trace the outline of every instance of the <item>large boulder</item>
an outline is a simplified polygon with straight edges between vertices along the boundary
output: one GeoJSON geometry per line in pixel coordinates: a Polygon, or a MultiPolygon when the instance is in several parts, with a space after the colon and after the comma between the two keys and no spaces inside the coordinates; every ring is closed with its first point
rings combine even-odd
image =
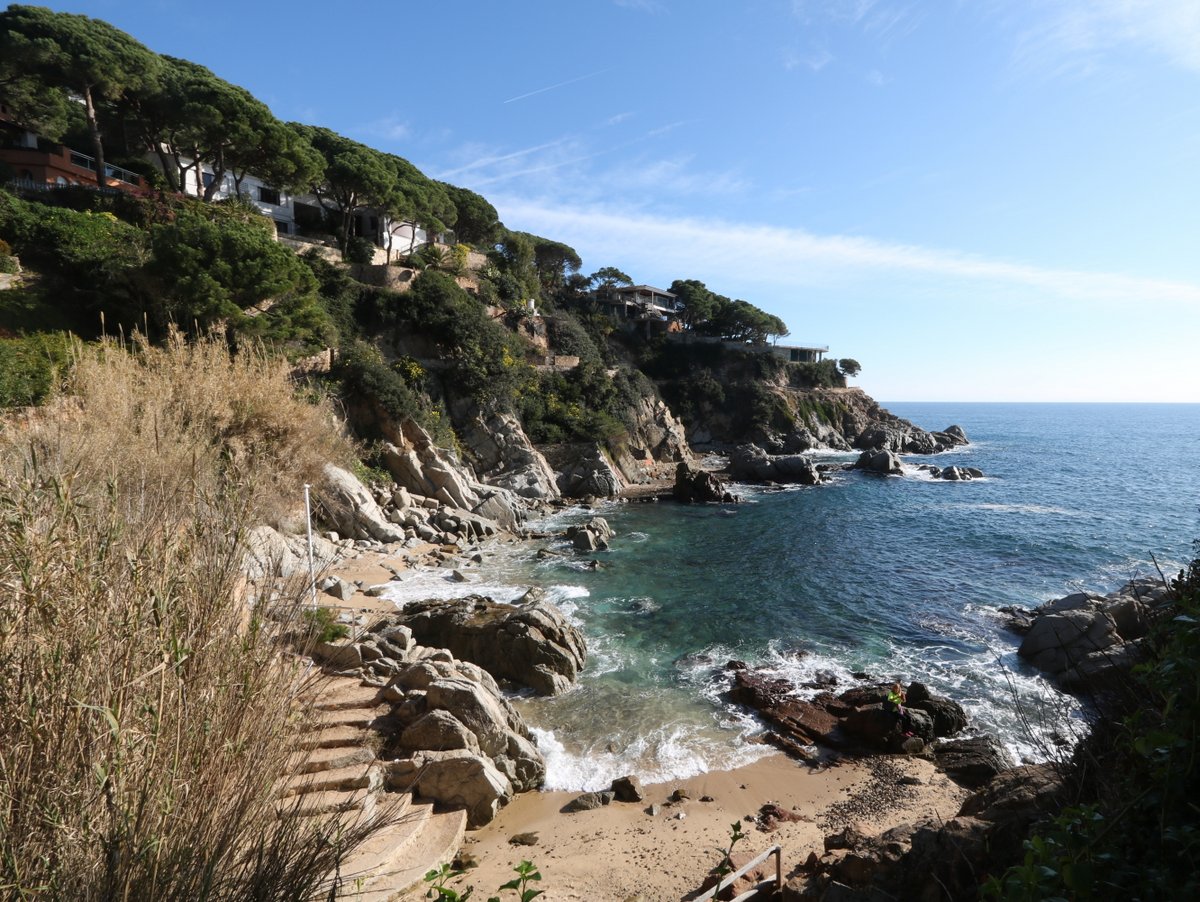
{"type": "Polygon", "coordinates": [[[571,540],[574,550],[589,553],[600,550],[607,550],[609,546],[609,540],[614,536],[614,532],[605,519],[600,517],[592,517],[586,522],[568,527],[564,534],[567,539],[571,540]]]}
{"type": "Polygon", "coordinates": [[[542,695],[555,695],[567,691],[586,661],[586,646],[581,632],[568,622],[558,609],[544,600],[539,593],[530,591],[517,605],[501,604],[480,596],[452,600],[412,603],[395,619],[410,629],[418,642],[448,649],[454,656],[476,664],[497,679],[508,680],[527,686],[542,695]]]}
{"type": "Polygon", "coordinates": [[[480,751],[478,741],[473,733],[450,712],[442,709],[435,709],[424,714],[402,731],[398,740],[400,746],[405,749],[438,751],[463,749],[476,753],[480,751]]]}
{"type": "MultiPolygon", "coordinates": [[[[248,531],[247,550],[242,569],[250,580],[257,581],[276,577],[286,579],[296,576],[307,575],[309,565],[307,539],[305,535],[296,535],[277,530],[267,525],[260,525],[248,531]]],[[[320,535],[313,535],[313,569],[318,572],[341,557],[337,546],[320,535]]]]}
{"type": "Polygon", "coordinates": [[[523,729],[524,724],[505,700],[488,692],[478,684],[465,678],[440,678],[430,683],[425,689],[424,701],[427,711],[442,710],[450,713],[475,736],[481,751],[490,756],[506,754],[508,747],[508,733],[523,729]]]}
{"type": "Polygon", "coordinates": [[[801,454],[791,454],[771,455],[755,443],[738,447],[730,457],[729,470],[734,479],[749,482],[775,482],[792,484],[815,485],[820,483],[821,477],[812,460],[801,454]]]}
{"type": "Polygon", "coordinates": [[[958,426],[951,426],[940,432],[927,432],[902,419],[892,417],[891,419],[872,422],[863,429],[853,443],[854,447],[867,450],[885,450],[897,453],[934,454],[962,445],[969,444],[964,431],[958,426]]]}
{"type": "Polygon", "coordinates": [[[626,487],[626,481],[615,467],[605,451],[597,444],[569,448],[558,458],[557,465],[560,471],[557,484],[562,495],[569,498],[598,497],[615,497],[626,487]]]}
{"type": "Polygon", "coordinates": [[[468,826],[474,829],[489,823],[514,794],[514,788],[506,776],[498,770],[488,758],[464,749],[422,752],[410,759],[392,764],[388,782],[396,788],[412,788],[418,795],[447,806],[463,808],[466,812],[468,826]]]}
{"type": "Polygon", "coordinates": [[[1010,754],[991,735],[943,742],[935,747],[935,759],[939,768],[961,785],[971,788],[982,787],[1001,772],[1015,766],[1010,754]]]}
{"type": "Polygon", "coordinates": [[[1123,678],[1130,668],[1143,659],[1142,643],[1152,622],[1170,609],[1171,597],[1167,588],[1160,580],[1138,579],[1107,595],[1079,592],[1048,601],[1032,611],[1012,609],[1019,617],[1019,630],[1025,633],[1018,653],[1033,665],[1055,679],[1068,691],[1103,691],[1123,678]]]}
{"type": "Polygon", "coordinates": [[[729,503],[735,500],[718,478],[711,472],[691,465],[682,460],[676,467],[675,480],[672,492],[674,499],[686,504],[697,503],[729,503]]]}
{"type": "Polygon", "coordinates": [[[1039,669],[1057,676],[1078,664],[1086,657],[1096,652],[1107,650],[1121,642],[1114,619],[1103,611],[1080,608],[1046,615],[1037,618],[1024,638],[1017,653],[1039,669]]]}
{"type": "Polygon", "coordinates": [[[886,449],[882,450],[868,450],[863,452],[852,467],[868,472],[883,475],[902,475],[903,469],[899,456],[891,450],[886,449]]]}
{"type": "Polygon", "coordinates": [[[555,474],[544,456],[533,446],[516,416],[505,412],[485,413],[472,402],[463,402],[464,408],[457,419],[459,423],[458,434],[460,439],[470,450],[481,477],[485,483],[506,489],[522,497],[536,501],[552,501],[559,497],[555,474]]]}
{"type": "Polygon", "coordinates": [[[406,537],[404,529],[389,522],[384,513],[370,491],[349,471],[331,464],[326,464],[322,483],[316,487],[315,500],[324,520],[332,524],[339,534],[350,538],[369,539],[387,543],[402,542],[406,537]]]}

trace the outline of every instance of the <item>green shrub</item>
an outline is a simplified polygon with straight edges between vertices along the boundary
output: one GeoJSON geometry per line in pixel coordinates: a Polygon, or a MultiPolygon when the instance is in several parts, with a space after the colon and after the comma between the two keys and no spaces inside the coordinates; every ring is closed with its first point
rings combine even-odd
{"type": "Polygon", "coordinates": [[[484,306],[443,273],[426,271],[417,278],[408,292],[392,295],[379,313],[381,320],[392,323],[396,327],[422,333],[435,342],[441,353],[452,364],[445,384],[458,396],[470,396],[486,406],[502,409],[510,408],[518,394],[533,379],[533,372],[524,360],[527,347],[522,340],[488,316],[484,306]]]}
{"type": "Polygon", "coordinates": [[[343,256],[346,262],[367,265],[373,262],[376,248],[375,244],[367,239],[359,236],[351,236],[348,240],[343,256]]]}
{"type": "Polygon", "coordinates": [[[189,327],[196,321],[203,327],[220,319],[239,321],[243,310],[268,301],[312,292],[317,286],[311,272],[295,255],[281,245],[254,220],[246,221],[234,207],[229,209],[221,222],[188,211],[171,223],[156,226],[151,230],[152,258],[146,269],[154,284],[148,300],[152,320],[162,327],[173,321],[189,327]]]}
{"type": "Polygon", "coordinates": [[[28,406],[41,403],[56,385],[69,364],[73,342],[66,333],[39,333],[27,337],[0,339],[0,408],[28,406]]]}
{"type": "Polygon", "coordinates": [[[301,616],[301,622],[303,630],[303,640],[301,644],[306,647],[317,644],[336,641],[348,636],[350,631],[347,625],[338,622],[336,611],[327,607],[317,607],[304,610],[301,616]]]}
{"type": "Polygon", "coordinates": [[[798,388],[824,388],[845,387],[846,383],[845,377],[834,360],[823,360],[818,362],[806,363],[785,363],[789,385],[798,388]]]}

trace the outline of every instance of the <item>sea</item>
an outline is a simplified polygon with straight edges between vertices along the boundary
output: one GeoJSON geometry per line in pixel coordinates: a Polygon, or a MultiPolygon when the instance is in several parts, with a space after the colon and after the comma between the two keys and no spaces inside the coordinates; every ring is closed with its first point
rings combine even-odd
{"type": "MultiPolygon", "coordinates": [[[[590,658],[575,687],[559,698],[514,697],[548,761],[547,789],[606,789],[614,777],[632,773],[650,783],[740,766],[768,753],[757,718],[725,700],[731,659],[763,667],[800,685],[836,680],[836,690],[885,681],[920,682],[962,704],[970,719],[969,732],[996,735],[1018,761],[1040,761],[1059,755],[1084,732],[1090,713],[1018,658],[1019,637],[1007,630],[1000,607],[1029,606],[1076,591],[1109,592],[1135,577],[1174,575],[1194,554],[1200,531],[1200,405],[1116,404],[889,403],[887,409],[928,430],[962,425],[971,444],[940,455],[907,455],[903,477],[880,477],[852,471],[832,471],[823,485],[779,490],[734,485],[740,504],[683,506],[671,503],[615,503],[565,510],[532,526],[553,534],[593,516],[604,516],[616,533],[609,550],[579,557],[561,538],[494,547],[464,585],[438,570],[409,572],[389,590],[396,602],[476,592],[510,602],[537,584],[585,634],[590,658]],[[918,468],[923,463],[977,467],[986,477],[966,482],[937,481],[918,468]],[[539,560],[538,549],[562,552],[539,560]]],[[[857,455],[816,451],[818,463],[851,462],[857,455]]]]}

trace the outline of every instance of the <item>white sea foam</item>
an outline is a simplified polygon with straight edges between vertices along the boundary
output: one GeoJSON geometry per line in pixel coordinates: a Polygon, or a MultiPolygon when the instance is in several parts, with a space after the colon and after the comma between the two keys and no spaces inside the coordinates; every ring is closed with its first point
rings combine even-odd
{"type": "Polygon", "coordinates": [[[451,571],[443,569],[416,569],[403,572],[400,579],[388,583],[381,596],[402,607],[409,602],[425,600],[448,600],[476,594],[486,596],[501,602],[512,603],[527,591],[528,586],[509,585],[493,581],[482,573],[462,572],[467,578],[467,582],[459,582],[451,577],[451,571]]]}
{"type": "Polygon", "coordinates": [[[970,655],[950,646],[916,647],[896,645],[890,651],[896,674],[888,674],[907,683],[914,680],[924,683],[935,693],[954,698],[968,715],[970,732],[992,734],[1000,740],[1017,762],[1035,762],[1048,760],[1058,754],[1057,736],[1073,742],[1083,732],[1084,710],[1078,700],[1061,692],[1043,677],[1034,673],[1018,659],[1013,649],[988,648],[970,655]]]}
{"type": "Polygon", "coordinates": [[[658,783],[684,779],[711,771],[732,769],[752,762],[772,753],[770,747],[745,741],[744,737],[734,733],[714,730],[708,735],[702,735],[698,727],[685,724],[668,724],[659,729],[633,737],[623,747],[611,741],[586,747],[572,742],[564,744],[552,730],[531,728],[547,764],[546,788],[551,790],[596,791],[608,789],[614,779],[631,774],[648,783],[658,783]]]}

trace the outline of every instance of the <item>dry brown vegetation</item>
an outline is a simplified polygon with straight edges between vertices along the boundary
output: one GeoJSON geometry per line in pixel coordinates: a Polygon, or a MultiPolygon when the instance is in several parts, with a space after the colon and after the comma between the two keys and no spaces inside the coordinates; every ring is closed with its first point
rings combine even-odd
{"type": "Polygon", "coordinates": [[[293,508],[304,480],[314,478],[322,461],[344,457],[349,447],[331,426],[330,411],[295,399],[284,365],[251,348],[233,356],[216,337],[189,344],[176,337],[166,347],[80,346],[67,389],[51,403],[0,430],[0,897],[63,899],[307,899],[322,891],[322,881],[366,827],[342,828],[277,817],[275,786],[294,766],[293,733],[298,673],[282,645],[279,623],[297,615],[295,600],[252,598],[240,575],[246,528],[293,508]]]}

